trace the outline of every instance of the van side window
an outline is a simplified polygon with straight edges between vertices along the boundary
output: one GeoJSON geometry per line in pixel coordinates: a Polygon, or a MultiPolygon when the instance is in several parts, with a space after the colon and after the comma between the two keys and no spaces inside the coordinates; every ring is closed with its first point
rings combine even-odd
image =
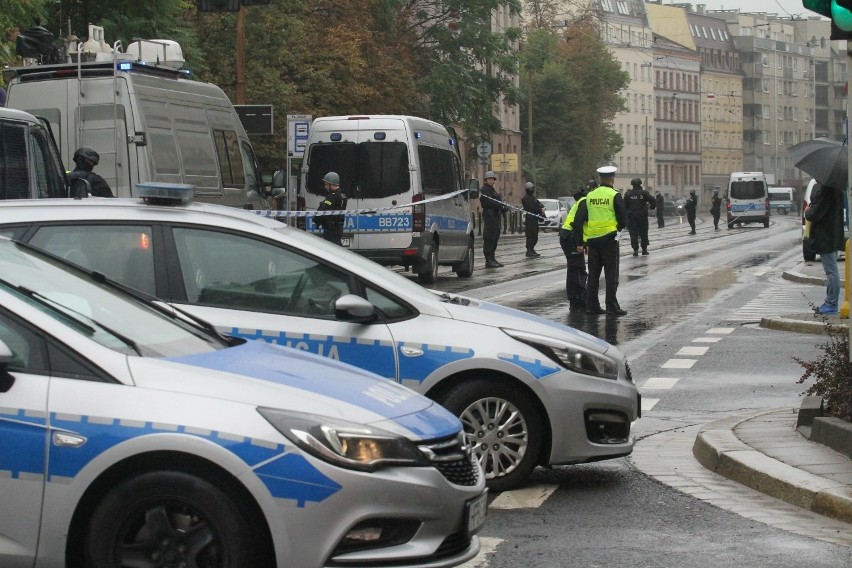
{"type": "Polygon", "coordinates": [[[28,171],[29,165],[27,156],[26,129],[25,125],[6,122],[0,122],[0,169],[0,199],[17,199],[30,197],[29,192],[29,178],[28,171]]]}
{"type": "Polygon", "coordinates": [[[242,156],[237,135],[235,131],[230,131],[214,129],[213,133],[216,145],[217,156],[219,161],[223,185],[224,187],[239,188],[245,188],[245,171],[243,163],[242,156]]]}
{"type": "Polygon", "coordinates": [[[252,148],[247,142],[243,141],[240,145],[245,172],[244,173],[246,181],[246,187],[251,190],[261,191],[262,185],[262,179],[255,155],[252,148]]]}
{"type": "Polygon", "coordinates": [[[39,198],[50,198],[67,197],[61,165],[51,143],[47,130],[41,126],[34,126],[31,130],[31,139],[35,174],[38,193],[39,198]]]}
{"type": "Polygon", "coordinates": [[[430,146],[420,145],[418,149],[422,185],[424,193],[434,193],[443,194],[452,192],[457,189],[457,178],[453,153],[448,150],[430,146]]]}

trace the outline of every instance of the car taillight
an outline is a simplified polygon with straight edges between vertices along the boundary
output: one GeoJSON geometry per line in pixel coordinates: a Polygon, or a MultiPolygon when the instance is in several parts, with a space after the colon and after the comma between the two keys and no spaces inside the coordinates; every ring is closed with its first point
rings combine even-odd
{"type": "Polygon", "coordinates": [[[425,229],[425,205],[417,205],[415,204],[424,200],[424,195],[422,193],[413,195],[412,202],[416,205],[412,206],[413,216],[413,232],[423,232],[425,229]]]}

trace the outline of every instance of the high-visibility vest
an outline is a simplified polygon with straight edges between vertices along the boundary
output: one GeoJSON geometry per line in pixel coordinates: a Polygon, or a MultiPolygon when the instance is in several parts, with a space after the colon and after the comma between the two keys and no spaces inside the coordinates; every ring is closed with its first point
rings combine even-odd
{"type": "Polygon", "coordinates": [[[566,217],[563,223],[562,228],[568,230],[572,230],[572,224],[579,206],[580,202],[586,199],[586,196],[583,196],[573,204],[566,217]]]}
{"type": "Polygon", "coordinates": [[[587,195],[586,200],[588,219],[583,228],[584,241],[587,242],[592,239],[606,235],[617,230],[617,221],[614,206],[614,198],[617,193],[613,188],[606,186],[599,186],[587,195]]]}

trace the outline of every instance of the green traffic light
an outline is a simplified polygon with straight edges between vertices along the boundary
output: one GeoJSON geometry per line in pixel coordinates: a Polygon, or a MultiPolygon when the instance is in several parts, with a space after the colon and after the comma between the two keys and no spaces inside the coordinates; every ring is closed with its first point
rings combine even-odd
{"type": "Polygon", "coordinates": [[[840,0],[831,0],[831,17],[835,25],[841,30],[847,32],[852,31],[852,6],[852,2],[840,0]]]}
{"type": "Polygon", "coordinates": [[[830,18],[833,4],[834,4],[834,0],[803,0],[803,6],[809,10],[830,18]]]}

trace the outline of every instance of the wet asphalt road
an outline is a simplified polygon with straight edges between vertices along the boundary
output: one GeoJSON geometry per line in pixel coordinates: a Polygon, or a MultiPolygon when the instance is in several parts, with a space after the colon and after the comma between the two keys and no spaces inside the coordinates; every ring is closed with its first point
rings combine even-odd
{"type": "MultiPolygon", "coordinates": [[[[822,289],[788,283],[779,275],[800,260],[800,224],[796,215],[773,217],[770,228],[755,225],[714,231],[709,218],[699,219],[697,235],[688,235],[688,225],[670,221],[664,229],[650,228],[650,256],[632,257],[629,241],[623,240],[618,299],[628,314],[622,318],[569,313],[564,286],[564,259],[555,233],[542,233],[537,248],[542,258],[525,260],[523,237],[502,237],[496,257],[507,266],[501,269],[480,268],[467,280],[446,272],[432,288],[507,305],[576,327],[618,345],[630,360],[637,386],[654,376],[678,376],[678,386],[658,396],[660,400],[634,424],[633,432],[640,441],[662,431],[698,424],[745,411],[797,405],[804,387],[795,382],[803,371],[792,357],[819,358],[816,336],[766,330],[757,326],[761,312],[807,311],[807,303],[821,300],[822,289]],[[733,332],[690,370],[671,372],[661,367],[695,338],[720,325],[733,332]]],[[[596,463],[536,470],[526,490],[553,493],[536,505],[507,510],[491,508],[483,536],[487,550],[468,566],[491,567],[594,567],[748,567],[852,566],[852,549],[774,528],[744,516],[718,508],[652,480],[625,458],[596,463]]]]}

